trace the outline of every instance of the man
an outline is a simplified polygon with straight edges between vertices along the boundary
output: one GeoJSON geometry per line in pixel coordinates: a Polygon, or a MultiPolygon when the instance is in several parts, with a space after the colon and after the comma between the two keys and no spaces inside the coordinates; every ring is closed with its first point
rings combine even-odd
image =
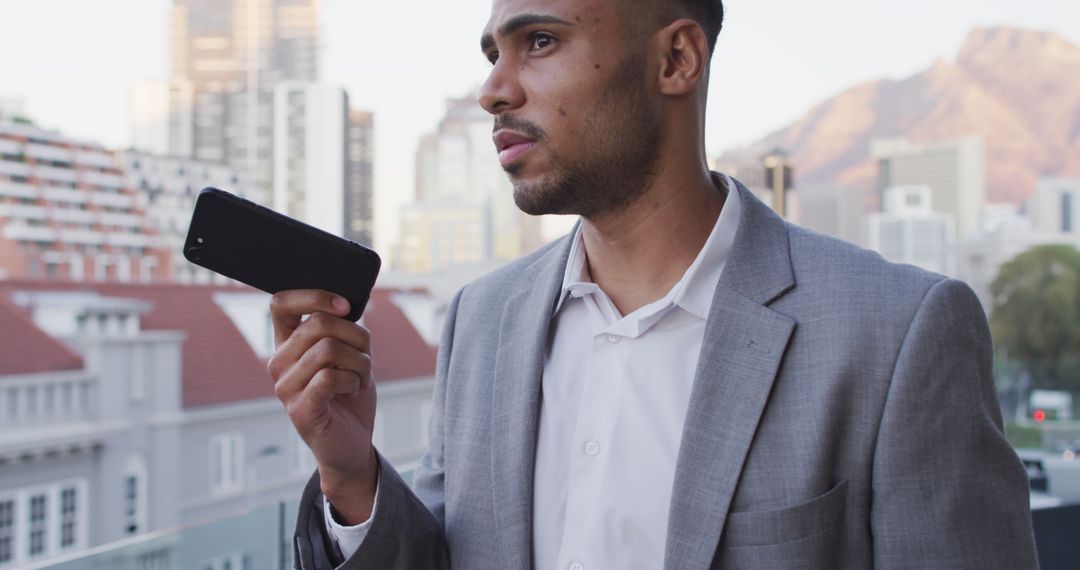
{"type": "Polygon", "coordinates": [[[481,46],[493,66],[479,101],[494,117],[494,143],[524,212],[581,215],[574,233],[466,287],[451,302],[440,351],[429,446],[409,489],[370,443],[376,405],[369,332],[340,318],[348,308],[323,291],[278,293],[271,303],[278,349],[268,366],[279,397],[320,464],[301,501],[295,547],[300,568],[426,568],[856,568],[1035,568],[1025,472],[1003,436],[991,375],[991,341],[979,304],[968,287],[785,223],[733,180],[707,169],[703,143],[708,65],[724,15],[720,0],[495,0],[481,46]]]}

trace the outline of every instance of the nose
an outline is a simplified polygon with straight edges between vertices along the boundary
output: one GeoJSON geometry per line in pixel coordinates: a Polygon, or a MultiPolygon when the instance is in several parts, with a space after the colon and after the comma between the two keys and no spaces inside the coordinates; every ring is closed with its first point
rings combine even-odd
{"type": "Polygon", "coordinates": [[[515,65],[511,62],[499,59],[495,64],[479,91],[479,103],[486,111],[493,115],[497,115],[520,107],[524,104],[525,98],[524,92],[521,86],[515,65]]]}

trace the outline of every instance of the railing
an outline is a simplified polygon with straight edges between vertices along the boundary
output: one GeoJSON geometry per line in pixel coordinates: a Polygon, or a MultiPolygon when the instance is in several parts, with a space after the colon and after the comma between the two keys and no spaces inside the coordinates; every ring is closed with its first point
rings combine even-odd
{"type": "MultiPolygon", "coordinates": [[[[148,568],[159,570],[171,570],[231,567],[235,569],[284,570],[293,568],[292,536],[297,512],[297,502],[290,501],[263,505],[234,515],[167,530],[149,533],[31,564],[24,570],[142,570],[148,568]]],[[[401,470],[401,475],[407,482],[412,480],[412,468],[401,470]]],[[[296,488],[296,497],[300,495],[302,489],[296,488]]],[[[8,570],[1,565],[0,570],[8,570]]]]}
{"type": "Polygon", "coordinates": [[[292,502],[266,505],[232,516],[183,527],[139,535],[128,539],[45,560],[25,566],[25,570],[53,569],[58,570],[169,570],[215,568],[282,570],[292,568],[291,538],[296,515],[296,503],[292,502]]]}
{"type": "Polygon", "coordinates": [[[39,425],[90,420],[94,418],[96,387],[96,380],[81,370],[66,374],[50,373],[46,375],[25,375],[0,378],[0,426],[6,429],[39,425]]]}
{"type": "MultiPolygon", "coordinates": [[[[231,516],[173,529],[150,533],[32,564],[25,570],[138,570],[149,568],[165,570],[226,567],[221,561],[229,561],[232,568],[248,568],[274,570],[292,568],[292,536],[297,510],[295,501],[262,506],[231,516]]],[[[1040,563],[1043,570],[1073,569],[1080,558],[1080,544],[1075,538],[1080,535],[1080,503],[1049,508],[1035,509],[1032,513],[1040,563]]],[[[411,481],[412,473],[411,468],[401,473],[406,482],[411,481]]]]}

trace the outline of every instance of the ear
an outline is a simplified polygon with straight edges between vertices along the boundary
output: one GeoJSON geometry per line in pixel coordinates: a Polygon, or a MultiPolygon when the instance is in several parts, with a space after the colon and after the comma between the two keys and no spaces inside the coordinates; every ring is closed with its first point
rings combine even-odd
{"type": "Polygon", "coordinates": [[[660,69],[659,85],[661,92],[666,95],[682,95],[694,92],[707,73],[709,55],[708,44],[704,31],[695,21],[688,19],[679,19],[660,30],[657,36],[662,58],[660,69]]]}

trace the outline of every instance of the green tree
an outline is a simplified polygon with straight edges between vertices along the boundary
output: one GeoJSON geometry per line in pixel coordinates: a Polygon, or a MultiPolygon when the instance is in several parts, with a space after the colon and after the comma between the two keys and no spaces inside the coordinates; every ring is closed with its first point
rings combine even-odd
{"type": "Polygon", "coordinates": [[[1033,387],[1077,390],[1080,386],[1076,366],[1080,353],[1080,251],[1070,245],[1047,245],[1032,248],[1003,265],[991,288],[993,299],[991,326],[998,349],[1005,349],[1008,359],[1021,362],[1031,375],[1033,387]]]}

